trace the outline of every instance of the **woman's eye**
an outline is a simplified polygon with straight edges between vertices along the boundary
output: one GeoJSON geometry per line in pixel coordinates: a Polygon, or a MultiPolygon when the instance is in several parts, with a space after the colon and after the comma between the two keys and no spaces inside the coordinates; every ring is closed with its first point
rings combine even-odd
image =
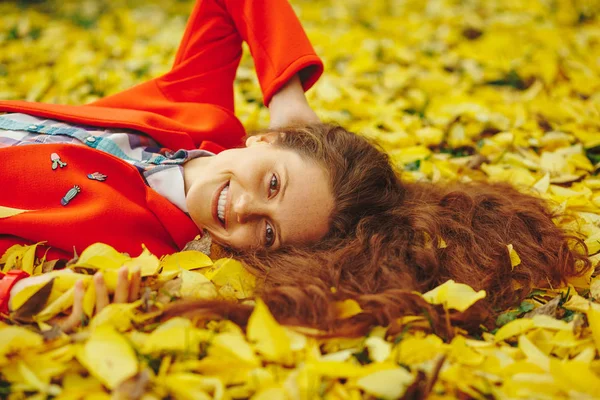
{"type": "Polygon", "coordinates": [[[273,174],[270,181],[269,188],[269,198],[270,198],[275,195],[279,188],[279,182],[277,176],[274,174],[273,174]]]}
{"type": "Polygon", "coordinates": [[[270,224],[268,223],[267,222],[265,231],[266,247],[271,247],[273,244],[275,240],[275,236],[274,231],[270,224]]]}

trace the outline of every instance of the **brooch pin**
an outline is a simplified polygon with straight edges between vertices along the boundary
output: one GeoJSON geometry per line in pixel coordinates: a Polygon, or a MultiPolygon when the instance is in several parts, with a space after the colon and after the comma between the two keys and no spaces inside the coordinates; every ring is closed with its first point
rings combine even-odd
{"type": "Polygon", "coordinates": [[[74,187],[69,190],[61,200],[61,204],[64,206],[68,205],[68,204],[81,190],[79,186],[75,185],[74,187]]]}
{"type": "Polygon", "coordinates": [[[92,180],[101,181],[105,181],[107,177],[108,176],[98,172],[93,172],[95,173],[88,174],[87,177],[92,180]]]}
{"type": "Polygon", "coordinates": [[[60,165],[60,168],[67,166],[67,163],[61,161],[60,156],[56,153],[52,153],[51,156],[52,166],[52,170],[56,170],[60,165]]]}

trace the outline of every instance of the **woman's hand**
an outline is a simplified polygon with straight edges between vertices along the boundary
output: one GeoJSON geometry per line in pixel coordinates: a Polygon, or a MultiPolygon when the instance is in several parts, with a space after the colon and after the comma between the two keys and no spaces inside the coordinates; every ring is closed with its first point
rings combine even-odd
{"type": "MultiPolygon", "coordinates": [[[[130,280],[128,276],[129,272],[128,267],[121,267],[117,273],[117,282],[112,302],[115,303],[123,303],[135,301],[140,298],[141,282],[141,269],[135,268],[132,272],[130,280]]],[[[58,325],[63,332],[68,332],[79,326],[84,316],[83,303],[85,293],[85,289],[82,279],[75,284],[74,299],[71,315],[59,322],[58,325]]],[[[92,281],[95,288],[96,298],[95,311],[96,315],[110,303],[108,289],[105,283],[104,278],[101,272],[97,272],[93,277],[92,281]]]]}
{"type": "Polygon", "coordinates": [[[309,105],[305,96],[299,76],[295,74],[273,97],[269,105],[270,119],[270,128],[276,128],[294,125],[302,125],[320,122],[319,118],[309,105]]]}

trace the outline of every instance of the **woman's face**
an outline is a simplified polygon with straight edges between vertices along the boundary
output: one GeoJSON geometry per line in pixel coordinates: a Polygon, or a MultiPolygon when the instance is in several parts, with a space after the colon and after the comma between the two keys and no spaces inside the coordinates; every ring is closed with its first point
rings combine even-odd
{"type": "Polygon", "coordinates": [[[324,169],[315,163],[301,157],[294,151],[280,148],[271,144],[276,138],[276,132],[250,137],[246,143],[247,147],[227,150],[213,157],[197,158],[185,164],[184,173],[186,184],[186,201],[191,218],[199,227],[207,230],[215,242],[235,249],[266,248],[275,249],[283,245],[298,245],[317,241],[325,235],[329,228],[329,217],[333,207],[333,198],[327,175],[324,169]]]}

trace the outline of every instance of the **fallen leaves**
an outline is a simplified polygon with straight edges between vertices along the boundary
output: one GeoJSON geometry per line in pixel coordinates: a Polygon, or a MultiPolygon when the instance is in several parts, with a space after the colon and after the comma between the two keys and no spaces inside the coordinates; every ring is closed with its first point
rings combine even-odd
{"type": "MultiPolygon", "coordinates": [[[[422,325],[410,325],[420,317],[404,317],[405,330],[391,336],[386,327],[374,327],[368,337],[355,339],[310,337],[292,328],[279,325],[261,299],[257,299],[245,332],[230,321],[210,322],[199,328],[191,319],[176,317],[157,325],[150,325],[160,313],[161,303],[155,302],[150,310],[143,309],[141,300],[128,304],[111,304],[106,307],[75,334],[69,336],[53,331],[43,321],[66,310],[74,282],[88,275],[71,271],[82,268],[108,270],[99,262],[101,256],[112,269],[116,259],[125,264],[141,258],[115,254],[108,246],[91,245],[91,251],[84,251],[79,261],[66,269],[35,276],[31,279],[45,278],[21,289],[13,298],[14,314],[26,307],[39,328],[2,324],[0,329],[0,374],[13,391],[70,398],[81,396],[123,396],[128,399],[170,395],[181,399],[270,398],[311,398],[323,391],[330,396],[341,395],[398,399],[415,388],[425,376],[426,393],[466,394],[472,396],[579,396],[594,394],[600,381],[596,374],[596,350],[600,341],[600,305],[584,298],[574,291],[557,296],[536,308],[530,299],[519,307],[518,313],[530,312],[524,317],[511,319],[493,334],[484,332],[480,338],[467,337],[457,328],[449,344],[422,325]],[[576,315],[587,317],[588,325],[574,321],[576,315]],[[566,321],[560,318],[568,309],[575,313],[566,321]],[[50,304],[40,307],[44,299],[50,304]],[[26,305],[35,301],[35,308],[26,305]]],[[[162,258],[154,275],[144,277],[145,283],[158,282],[182,282],[172,296],[231,299],[230,292],[221,293],[219,288],[228,287],[239,289],[241,266],[237,261],[220,259],[211,264],[198,254],[186,254],[177,265],[178,274],[174,275],[173,256],[162,258]]],[[[462,313],[486,295],[484,291],[477,292],[465,285],[449,281],[422,295],[426,301],[462,313]]],[[[345,319],[361,313],[363,309],[351,299],[337,304],[338,318],[345,319]]],[[[538,291],[538,296],[552,296],[549,291],[538,291]]],[[[152,258],[143,250],[144,259],[152,258]]]]}
{"type": "Polygon", "coordinates": [[[467,310],[472,305],[479,300],[485,298],[486,294],[485,290],[481,290],[476,292],[469,286],[464,284],[454,282],[453,280],[448,280],[448,281],[434,289],[421,295],[426,301],[432,304],[441,304],[447,309],[454,309],[463,312],[467,310]]]}
{"type": "Polygon", "coordinates": [[[89,338],[84,345],[77,348],[76,357],[83,366],[109,389],[113,389],[126,380],[134,376],[138,370],[138,361],[135,352],[126,339],[111,326],[104,325],[93,330],[89,338]]]}
{"type": "MultiPolygon", "coordinates": [[[[259,298],[246,331],[227,320],[199,327],[191,319],[175,318],[161,324],[155,322],[165,303],[180,298],[254,300],[255,279],[234,259],[211,259],[202,252],[210,246],[201,243],[160,260],[145,249],[135,258],[101,244],[92,245],[67,267],[35,257],[40,244],[13,247],[0,258],[2,272],[20,268],[38,277],[16,291],[10,305],[14,325],[0,323],[0,393],[32,398],[107,399],[111,394],[125,398],[254,399],[308,399],[401,398],[425,381],[430,398],[592,398],[600,391],[600,282],[591,274],[570,280],[565,288],[536,291],[519,305],[500,314],[496,329],[470,338],[457,328],[449,343],[433,333],[425,315],[401,318],[402,332],[390,335],[385,327],[377,327],[365,338],[316,338],[277,323],[259,298]],[[95,294],[90,275],[101,270],[111,292],[116,284],[116,271],[123,265],[143,271],[144,299],[130,304],[112,304],[94,316],[95,294]],[[68,313],[73,301],[73,286],[79,279],[85,283],[84,310],[87,319],[77,333],[69,336],[50,326],[54,318],[68,313]]],[[[320,117],[378,140],[407,180],[505,181],[550,201],[563,215],[555,223],[578,234],[585,242],[595,265],[600,259],[600,103],[598,5],[592,1],[517,2],[493,1],[456,2],[323,1],[292,0],[326,68],[326,74],[307,95],[320,117]]],[[[47,0],[21,9],[15,2],[0,2],[0,98],[82,104],[125,89],[168,70],[194,1],[169,2],[122,0],[89,2],[47,0]]],[[[236,113],[249,131],[268,125],[268,110],[262,106],[260,90],[247,53],[242,60],[234,89],[236,113]]],[[[466,311],[487,295],[450,280],[421,296],[427,301],[454,313],[466,311]]],[[[346,299],[335,304],[338,319],[358,318],[363,310],[355,300],[346,299]]],[[[506,243],[513,270],[519,272],[521,249],[506,243]]],[[[0,218],[8,218],[28,210],[0,207],[0,218]]],[[[438,237],[439,249],[453,245],[438,237]]]]}

